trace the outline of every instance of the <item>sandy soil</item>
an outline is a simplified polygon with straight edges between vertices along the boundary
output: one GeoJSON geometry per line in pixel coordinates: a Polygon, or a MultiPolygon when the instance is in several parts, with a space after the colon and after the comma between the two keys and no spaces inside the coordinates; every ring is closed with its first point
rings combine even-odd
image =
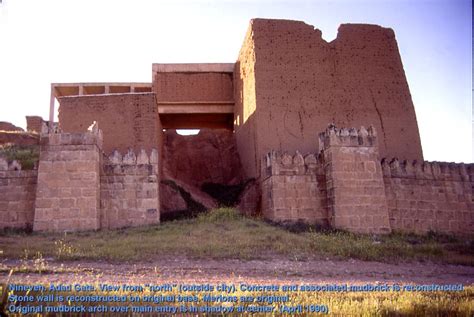
{"type": "MultiPolygon", "coordinates": [[[[46,259],[47,267],[51,273],[14,273],[9,282],[34,283],[38,282],[51,283],[80,281],[84,283],[105,282],[126,283],[173,282],[177,283],[190,282],[214,283],[223,282],[256,281],[265,281],[275,283],[349,283],[353,284],[364,283],[398,283],[429,284],[433,283],[474,285],[474,267],[427,263],[409,263],[391,264],[353,260],[338,261],[334,260],[320,260],[292,261],[285,259],[243,261],[239,260],[197,260],[177,257],[169,258],[164,257],[153,262],[125,263],[87,262],[83,261],[69,262],[58,262],[46,259]]],[[[25,263],[19,261],[5,260],[0,263],[3,268],[17,267],[25,263]]],[[[8,273],[4,270],[0,275],[0,281],[5,283],[8,273]]]]}

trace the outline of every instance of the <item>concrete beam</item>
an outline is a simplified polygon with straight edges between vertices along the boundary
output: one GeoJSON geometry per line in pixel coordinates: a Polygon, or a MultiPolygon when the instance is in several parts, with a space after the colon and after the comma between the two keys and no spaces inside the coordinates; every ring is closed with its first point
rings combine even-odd
{"type": "Polygon", "coordinates": [[[173,102],[160,101],[157,102],[158,108],[158,112],[161,114],[196,114],[200,113],[205,114],[234,114],[234,102],[230,101],[195,101],[173,102]]]}
{"type": "Polygon", "coordinates": [[[192,72],[202,72],[233,73],[234,69],[234,63],[198,63],[168,64],[164,64],[154,63],[152,66],[153,73],[173,72],[181,73],[192,72]]]}
{"type": "Polygon", "coordinates": [[[159,114],[196,114],[200,113],[205,114],[226,114],[224,113],[230,114],[234,114],[234,106],[227,106],[205,105],[162,105],[158,106],[158,110],[159,114]]]}
{"type": "Polygon", "coordinates": [[[116,93],[126,93],[135,91],[138,92],[152,92],[152,83],[141,83],[135,82],[133,83],[55,83],[51,84],[52,88],[52,94],[56,97],[83,95],[97,94],[116,93]]]}

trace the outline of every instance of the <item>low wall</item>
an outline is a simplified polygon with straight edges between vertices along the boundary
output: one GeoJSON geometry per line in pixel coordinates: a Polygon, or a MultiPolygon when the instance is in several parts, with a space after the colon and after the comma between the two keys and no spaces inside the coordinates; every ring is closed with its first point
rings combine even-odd
{"type": "Polygon", "coordinates": [[[449,163],[405,161],[395,159],[390,162],[383,160],[382,165],[391,229],[407,232],[426,233],[430,231],[452,234],[474,234],[474,205],[473,201],[474,165],[449,163]]]}
{"type": "Polygon", "coordinates": [[[150,157],[143,149],[137,155],[132,151],[128,151],[124,156],[115,150],[108,159],[104,159],[104,164],[102,169],[100,182],[101,210],[101,227],[109,229],[160,223],[159,194],[158,159],[158,153],[155,149],[150,152],[150,157]]]}
{"type": "Polygon", "coordinates": [[[9,164],[2,158],[0,158],[0,228],[6,228],[27,229],[32,228],[34,215],[34,206],[36,194],[37,178],[37,170],[14,170],[21,168],[19,164],[15,162],[9,164]]]}
{"type": "Polygon", "coordinates": [[[474,235],[474,164],[402,161],[395,159],[390,162],[378,159],[378,141],[375,129],[338,129],[331,125],[327,130],[320,135],[320,154],[303,156],[297,152],[294,156],[286,153],[282,154],[273,151],[266,155],[262,162],[262,212],[265,218],[280,222],[301,220],[308,223],[327,224],[334,228],[360,233],[387,233],[391,231],[408,232],[425,234],[431,231],[461,236],[474,235]]]}
{"type": "Polygon", "coordinates": [[[262,214],[268,219],[279,222],[286,221],[303,221],[308,223],[326,226],[328,222],[325,181],[325,177],[320,165],[314,155],[310,154],[303,158],[302,154],[296,153],[293,157],[287,153],[279,154],[276,152],[271,152],[266,156],[262,165],[262,174],[263,178],[262,185],[262,214]]]}

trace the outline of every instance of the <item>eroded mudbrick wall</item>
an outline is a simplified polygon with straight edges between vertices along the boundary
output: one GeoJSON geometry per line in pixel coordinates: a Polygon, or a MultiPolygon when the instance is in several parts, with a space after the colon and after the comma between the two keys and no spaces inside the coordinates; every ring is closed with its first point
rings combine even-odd
{"type": "Polygon", "coordinates": [[[6,160],[0,157],[0,228],[13,228],[26,229],[32,227],[34,215],[34,209],[37,181],[37,170],[21,170],[20,164],[15,161],[9,164],[6,160]]]}
{"type": "Polygon", "coordinates": [[[257,166],[261,157],[258,148],[256,122],[257,122],[256,101],[255,65],[254,43],[252,30],[251,26],[247,32],[236,63],[234,69],[234,130],[239,153],[246,177],[257,177],[260,172],[257,166]]]}
{"type": "Polygon", "coordinates": [[[62,131],[69,133],[74,133],[85,132],[91,126],[94,121],[98,123],[104,135],[104,150],[108,155],[115,149],[125,153],[130,148],[138,151],[142,148],[150,152],[152,148],[161,149],[161,137],[162,131],[155,99],[155,94],[151,93],[126,93],[124,94],[92,95],[78,96],[71,96],[59,98],[60,105],[59,110],[59,120],[62,131]]]}
{"type": "Polygon", "coordinates": [[[298,152],[293,156],[287,153],[279,154],[275,152],[271,152],[265,157],[262,169],[263,180],[262,185],[262,214],[268,219],[278,222],[292,221],[291,222],[303,221],[307,223],[316,224],[326,227],[328,224],[326,193],[326,182],[324,172],[321,165],[314,154],[309,154],[304,157],[298,152]]]}
{"type": "Polygon", "coordinates": [[[102,136],[99,130],[94,132],[47,134],[41,136],[41,148],[38,172],[38,182],[36,195],[33,231],[68,231],[95,230],[100,228],[100,168],[102,136]]]}
{"type": "Polygon", "coordinates": [[[395,230],[409,232],[425,233],[429,231],[452,233],[472,234],[474,230],[474,202],[473,198],[474,178],[474,164],[467,165],[450,163],[401,161],[394,159],[389,162],[385,159],[382,163],[385,184],[385,188],[389,211],[391,227],[395,230]]]}
{"type": "Polygon", "coordinates": [[[39,116],[26,116],[27,126],[27,131],[36,132],[36,133],[40,133],[42,128],[43,123],[47,123],[39,116]]]}
{"type": "Polygon", "coordinates": [[[231,73],[195,72],[158,72],[154,74],[153,83],[153,90],[156,94],[158,101],[170,101],[174,102],[181,101],[233,101],[233,79],[231,73]]]}
{"type": "Polygon", "coordinates": [[[174,179],[199,188],[205,183],[232,184],[237,184],[243,181],[242,176],[242,168],[235,141],[235,135],[230,131],[223,129],[201,129],[197,135],[193,135],[185,136],[177,134],[176,130],[167,130],[164,134],[163,159],[162,172],[164,179],[174,179]]]}
{"type": "Polygon", "coordinates": [[[158,153],[156,149],[152,150],[149,154],[143,149],[137,154],[130,150],[124,155],[116,151],[110,156],[106,158],[102,168],[100,194],[101,192],[101,228],[109,228],[109,229],[143,225],[156,224],[160,222],[159,196],[158,159],[158,153]]]}
{"type": "Polygon", "coordinates": [[[298,21],[253,19],[236,65],[236,88],[236,103],[235,120],[240,121],[235,128],[240,150],[248,176],[258,176],[260,159],[271,150],[288,151],[317,152],[319,146],[314,143],[314,135],[322,131],[332,122],[339,126],[374,126],[379,132],[379,150],[382,157],[400,157],[419,160],[423,159],[416,117],[393,30],[373,25],[344,24],[340,26],[337,38],[329,43],[322,39],[321,32],[310,25],[298,21]]]}

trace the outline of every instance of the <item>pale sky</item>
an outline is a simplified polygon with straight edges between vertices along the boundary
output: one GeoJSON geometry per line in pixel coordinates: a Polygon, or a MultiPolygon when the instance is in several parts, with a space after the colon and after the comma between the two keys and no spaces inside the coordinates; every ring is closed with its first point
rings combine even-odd
{"type": "Polygon", "coordinates": [[[356,1],[342,0],[320,1],[208,1],[84,0],[80,1],[62,0],[3,0],[0,6],[0,121],[8,121],[25,128],[25,115],[39,115],[47,120],[49,111],[50,82],[151,82],[151,63],[235,62],[250,19],[255,17],[301,20],[321,30],[327,41],[336,38],[338,26],[342,23],[371,23],[394,29],[416,111],[425,160],[436,161],[473,162],[472,99],[472,9],[470,0],[436,0],[426,1],[404,0],[374,0],[356,1]]]}

